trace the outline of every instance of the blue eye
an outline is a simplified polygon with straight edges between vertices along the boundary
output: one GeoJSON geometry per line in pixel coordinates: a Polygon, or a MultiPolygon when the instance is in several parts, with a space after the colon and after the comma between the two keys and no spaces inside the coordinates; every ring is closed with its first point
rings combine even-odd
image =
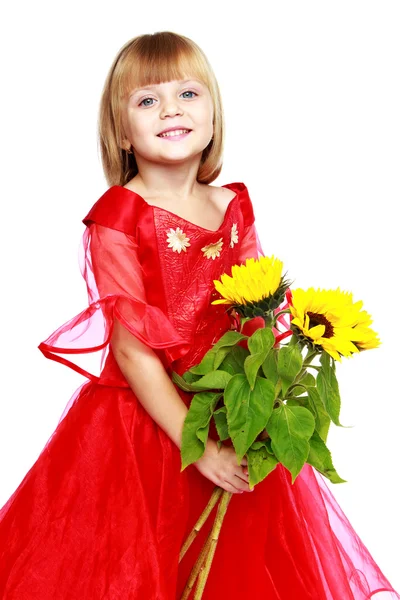
{"type": "MultiPolygon", "coordinates": [[[[143,105],[143,103],[147,100],[154,100],[154,98],[149,97],[145,97],[139,104],[139,106],[143,105]]],[[[190,90],[186,91],[181,93],[184,94],[194,94],[195,96],[199,95],[195,92],[190,90]]],[[[152,106],[152,104],[147,104],[143,106],[152,106]]]]}
{"type": "MultiPolygon", "coordinates": [[[[152,100],[154,99],[149,97],[144,99],[139,103],[139,107],[140,106],[147,100],[152,100]]],[[[146,104],[146,106],[151,106],[151,104],[146,104]]]]}
{"type": "Polygon", "coordinates": [[[197,93],[189,90],[189,91],[182,92],[184,93],[182,94],[188,93],[195,94],[197,97],[197,93]]]}

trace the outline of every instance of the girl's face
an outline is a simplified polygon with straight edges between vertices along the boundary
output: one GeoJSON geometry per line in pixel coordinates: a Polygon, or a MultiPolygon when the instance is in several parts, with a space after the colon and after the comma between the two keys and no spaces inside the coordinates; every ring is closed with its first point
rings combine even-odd
{"type": "Polygon", "coordinates": [[[199,160],[203,151],[209,143],[213,135],[213,105],[210,93],[206,85],[197,79],[190,79],[182,81],[175,80],[154,85],[141,89],[135,89],[130,92],[122,110],[122,123],[125,135],[124,146],[127,150],[132,144],[136,160],[144,159],[152,162],[171,163],[177,163],[198,156],[199,160]],[[176,137],[160,137],[159,134],[166,129],[176,128],[192,130],[188,134],[176,137]]]}

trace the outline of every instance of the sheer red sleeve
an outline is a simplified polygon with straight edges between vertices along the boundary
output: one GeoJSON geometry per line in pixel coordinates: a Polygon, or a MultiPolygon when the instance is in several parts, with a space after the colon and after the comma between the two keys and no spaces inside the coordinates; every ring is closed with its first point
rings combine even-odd
{"type": "Polygon", "coordinates": [[[244,232],[241,243],[240,248],[239,260],[238,264],[243,264],[247,258],[253,258],[258,259],[262,255],[264,255],[261,244],[260,239],[256,228],[255,221],[252,224],[245,226],[244,232]]]}
{"type": "Polygon", "coordinates": [[[241,240],[239,240],[240,247],[238,263],[240,265],[244,263],[247,258],[252,258],[257,259],[262,255],[264,255],[255,222],[255,215],[253,205],[248,194],[243,197],[241,208],[243,216],[243,225],[244,229],[241,240]]]}
{"type": "Polygon", "coordinates": [[[94,381],[99,381],[99,376],[93,373],[93,366],[88,369],[77,364],[78,356],[103,351],[101,357],[100,372],[103,367],[111,336],[114,318],[118,319],[128,331],[153,349],[165,349],[166,362],[170,363],[188,351],[188,344],[176,330],[164,312],[158,307],[147,302],[142,273],[142,268],[138,256],[138,246],[133,235],[129,235],[121,231],[92,222],[84,232],[80,252],[80,267],[87,286],[89,305],[85,310],[63,325],[40,344],[39,348],[46,357],[66,365],[94,381]],[[77,355],[74,361],[57,355],[77,355]]]}

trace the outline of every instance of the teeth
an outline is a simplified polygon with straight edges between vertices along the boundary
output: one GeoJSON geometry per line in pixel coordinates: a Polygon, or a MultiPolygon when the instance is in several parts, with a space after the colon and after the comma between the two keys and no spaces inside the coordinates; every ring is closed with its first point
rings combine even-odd
{"type": "Polygon", "coordinates": [[[170,131],[165,133],[159,134],[159,137],[170,137],[183,134],[183,133],[187,133],[190,131],[186,129],[180,129],[182,130],[178,130],[170,131]]]}

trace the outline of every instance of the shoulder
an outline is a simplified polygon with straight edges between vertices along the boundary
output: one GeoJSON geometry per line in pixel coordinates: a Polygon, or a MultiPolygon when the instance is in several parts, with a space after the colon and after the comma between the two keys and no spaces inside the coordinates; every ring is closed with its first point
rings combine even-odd
{"type": "Polygon", "coordinates": [[[210,198],[222,211],[226,210],[230,202],[236,197],[238,197],[240,205],[240,209],[243,215],[245,226],[251,225],[255,220],[254,210],[247,186],[242,182],[233,182],[220,187],[218,186],[207,185],[210,191],[210,198]]]}
{"type": "Polygon", "coordinates": [[[143,204],[139,196],[130,192],[127,188],[115,185],[109,188],[93,205],[82,221],[88,228],[93,222],[122,232],[128,234],[134,234],[138,214],[139,214],[143,204]]]}
{"type": "Polygon", "coordinates": [[[228,183],[222,186],[216,186],[209,184],[203,184],[205,188],[208,188],[210,197],[218,201],[224,202],[228,202],[232,199],[237,195],[242,196],[248,196],[248,192],[247,187],[243,182],[234,182],[232,183],[228,183]]]}
{"type": "Polygon", "coordinates": [[[216,202],[219,202],[223,204],[227,203],[236,196],[236,192],[233,190],[226,187],[214,186],[209,184],[206,186],[209,190],[210,198],[216,202]]]}

